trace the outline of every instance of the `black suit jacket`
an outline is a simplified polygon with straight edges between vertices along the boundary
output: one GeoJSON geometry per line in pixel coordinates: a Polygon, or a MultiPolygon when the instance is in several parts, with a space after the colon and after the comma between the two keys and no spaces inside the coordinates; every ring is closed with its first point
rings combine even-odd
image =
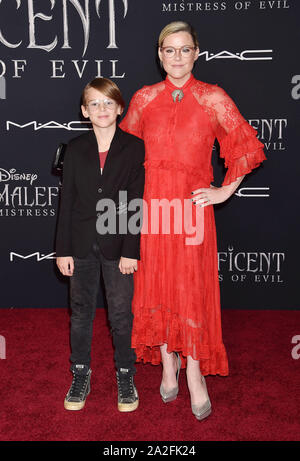
{"type": "MultiPolygon", "coordinates": [[[[121,256],[140,260],[140,232],[135,235],[130,233],[121,233],[118,224],[121,213],[124,221],[124,198],[127,193],[127,202],[137,198],[142,200],[144,188],[144,144],[142,140],[117,128],[108,153],[102,174],[101,175],[97,140],[93,131],[75,138],[68,143],[63,166],[63,179],[60,208],[57,227],[56,256],[70,256],[83,257],[87,255],[96,240],[99,244],[103,255],[108,259],[117,259],[121,256]],[[97,220],[102,219],[108,208],[102,207],[102,211],[96,211],[97,204],[100,199],[108,199],[110,205],[114,204],[114,215],[111,214],[112,209],[111,205],[109,219],[116,221],[116,229],[112,232],[100,235],[96,228],[97,220]],[[123,203],[120,203],[120,191],[123,191],[121,197],[123,203]]],[[[125,218],[127,222],[134,213],[127,211],[125,218]]]]}

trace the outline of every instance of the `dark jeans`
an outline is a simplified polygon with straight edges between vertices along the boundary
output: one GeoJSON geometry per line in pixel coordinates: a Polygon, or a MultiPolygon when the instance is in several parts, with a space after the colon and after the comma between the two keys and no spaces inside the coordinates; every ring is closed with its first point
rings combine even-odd
{"type": "MultiPolygon", "coordinates": [[[[71,361],[73,365],[84,364],[90,368],[93,321],[95,316],[101,269],[103,274],[108,310],[108,315],[115,351],[114,356],[116,368],[129,368],[134,375],[135,371],[134,365],[136,358],[135,352],[131,347],[131,338],[133,317],[131,304],[133,295],[133,274],[122,274],[119,269],[119,260],[106,260],[102,254],[97,243],[95,243],[90,253],[84,258],[74,258],[74,272],[70,280],[71,322],[71,361]]],[[[101,342],[101,337],[96,339],[101,342]]]]}

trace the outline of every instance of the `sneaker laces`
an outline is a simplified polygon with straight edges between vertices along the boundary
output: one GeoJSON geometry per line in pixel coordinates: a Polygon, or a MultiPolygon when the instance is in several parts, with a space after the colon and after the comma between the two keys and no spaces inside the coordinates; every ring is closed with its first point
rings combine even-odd
{"type": "Polygon", "coordinates": [[[72,382],[70,390],[70,396],[74,397],[78,397],[82,395],[84,393],[85,389],[85,385],[87,384],[88,376],[89,375],[82,375],[74,373],[72,382]]]}
{"type": "Polygon", "coordinates": [[[125,398],[133,395],[134,391],[133,380],[133,376],[129,375],[126,373],[119,372],[117,375],[117,381],[120,394],[122,398],[125,398]]]}

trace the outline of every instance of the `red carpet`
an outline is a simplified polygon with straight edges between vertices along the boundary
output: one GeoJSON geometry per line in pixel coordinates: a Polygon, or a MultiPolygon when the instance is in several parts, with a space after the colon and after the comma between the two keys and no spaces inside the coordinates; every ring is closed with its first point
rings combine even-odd
{"type": "Polygon", "coordinates": [[[94,329],[92,373],[92,391],[83,410],[79,412],[69,412],[63,409],[63,400],[71,381],[69,369],[69,339],[68,332],[69,316],[66,309],[0,309],[0,334],[6,338],[6,359],[0,360],[1,378],[1,406],[0,441],[296,441],[300,439],[300,360],[293,359],[291,352],[295,345],[291,342],[293,337],[300,334],[300,311],[249,311],[223,310],[223,334],[229,357],[230,377],[206,377],[214,412],[206,421],[199,422],[191,415],[185,372],[181,373],[179,395],[176,401],[163,405],[159,395],[161,372],[160,366],[137,364],[136,382],[140,396],[140,405],[137,411],[129,414],[118,412],[116,408],[116,389],[111,341],[106,324],[106,312],[98,308],[94,329]]]}

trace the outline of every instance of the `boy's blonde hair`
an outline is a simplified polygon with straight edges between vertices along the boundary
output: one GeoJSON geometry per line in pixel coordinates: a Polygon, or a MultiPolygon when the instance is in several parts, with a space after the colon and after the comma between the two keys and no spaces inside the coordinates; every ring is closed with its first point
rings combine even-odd
{"type": "Polygon", "coordinates": [[[86,94],[88,89],[93,88],[99,91],[109,98],[113,100],[120,106],[123,112],[125,107],[125,103],[122,96],[121,92],[118,86],[111,80],[106,78],[98,77],[93,80],[86,85],[82,93],[81,101],[83,106],[86,106],[86,94]]]}

